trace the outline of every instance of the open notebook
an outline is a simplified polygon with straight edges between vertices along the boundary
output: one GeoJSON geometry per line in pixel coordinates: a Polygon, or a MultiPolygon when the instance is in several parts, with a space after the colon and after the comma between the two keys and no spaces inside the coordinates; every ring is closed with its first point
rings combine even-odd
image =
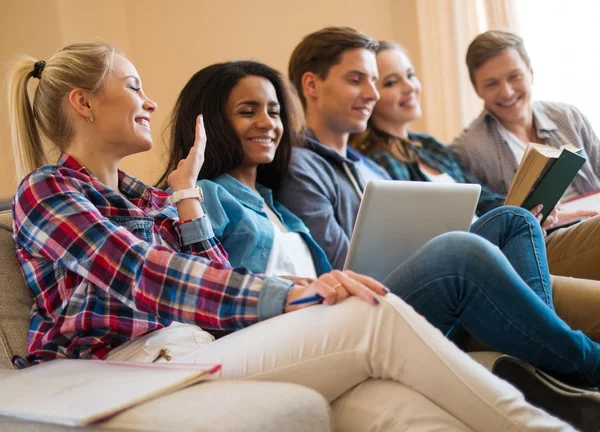
{"type": "Polygon", "coordinates": [[[55,360],[28,368],[0,379],[0,415],[15,417],[28,420],[74,426],[80,426],[95,422],[123,410],[155,397],[183,388],[203,380],[206,376],[219,370],[221,365],[201,365],[154,363],[138,363],[88,360],[55,360]]]}

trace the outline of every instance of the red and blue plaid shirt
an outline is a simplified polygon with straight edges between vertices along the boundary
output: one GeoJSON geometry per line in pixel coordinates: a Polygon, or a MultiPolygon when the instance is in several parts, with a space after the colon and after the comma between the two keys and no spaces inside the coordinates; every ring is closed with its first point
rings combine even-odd
{"type": "Polygon", "coordinates": [[[244,269],[231,269],[221,244],[213,237],[212,228],[206,217],[184,223],[178,223],[176,209],[169,204],[167,193],[147,186],[119,171],[119,193],[104,185],[71,156],[62,154],[56,166],[42,167],[25,178],[15,195],[13,212],[16,252],[34,299],[28,338],[29,363],[62,358],[102,359],[114,348],[145,333],[162,328],[174,321],[192,323],[208,330],[231,330],[245,327],[280,313],[292,282],[252,274],[244,269]],[[269,294],[270,301],[262,301],[269,294]]]}

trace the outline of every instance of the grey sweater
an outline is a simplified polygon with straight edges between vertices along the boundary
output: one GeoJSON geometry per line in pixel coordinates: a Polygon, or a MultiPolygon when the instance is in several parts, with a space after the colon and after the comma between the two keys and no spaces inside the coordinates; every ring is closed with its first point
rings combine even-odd
{"type": "Polygon", "coordinates": [[[374,162],[348,147],[346,158],[321,143],[313,136],[307,136],[304,148],[295,148],[292,154],[290,170],[282,185],[275,194],[276,199],[302,219],[309,229],[314,239],[324,250],[333,268],[342,269],[347,255],[350,239],[360,204],[364,184],[357,167],[361,162],[382,179],[391,179],[385,170],[374,162]]]}

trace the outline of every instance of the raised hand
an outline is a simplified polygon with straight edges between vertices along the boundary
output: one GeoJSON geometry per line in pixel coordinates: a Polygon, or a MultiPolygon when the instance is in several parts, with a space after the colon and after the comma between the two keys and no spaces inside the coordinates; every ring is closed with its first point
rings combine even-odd
{"type": "Polygon", "coordinates": [[[170,188],[174,191],[191,188],[195,187],[199,172],[204,162],[205,151],[206,147],[206,134],[202,115],[197,116],[196,126],[195,141],[186,158],[181,160],[178,164],[177,168],[169,175],[167,180],[170,188]]]}

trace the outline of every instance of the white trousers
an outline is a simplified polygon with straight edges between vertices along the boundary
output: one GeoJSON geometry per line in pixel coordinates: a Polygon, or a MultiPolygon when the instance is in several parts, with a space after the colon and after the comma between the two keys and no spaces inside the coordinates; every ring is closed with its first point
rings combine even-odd
{"type": "Polygon", "coordinates": [[[381,299],[380,306],[372,306],[356,298],[350,298],[334,306],[317,305],[264,321],[211,343],[205,332],[190,326],[179,325],[141,337],[118,348],[107,357],[111,360],[153,361],[157,347],[169,341],[182,352],[173,352],[173,361],[180,363],[220,363],[224,366],[212,379],[246,379],[291,382],[312,388],[324,395],[332,404],[336,425],[340,431],[398,430],[555,431],[574,430],[566,424],[525,402],[522,394],[509,384],[497,378],[461,351],[408,305],[396,296],[390,294],[381,299]],[[166,335],[170,332],[179,336],[171,338],[166,335]]]}

